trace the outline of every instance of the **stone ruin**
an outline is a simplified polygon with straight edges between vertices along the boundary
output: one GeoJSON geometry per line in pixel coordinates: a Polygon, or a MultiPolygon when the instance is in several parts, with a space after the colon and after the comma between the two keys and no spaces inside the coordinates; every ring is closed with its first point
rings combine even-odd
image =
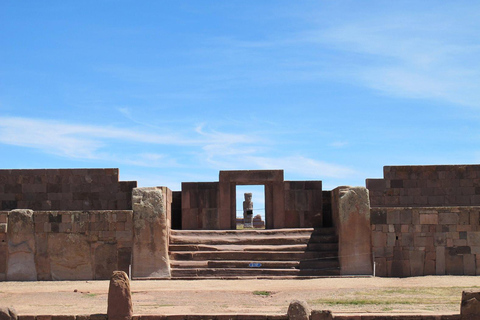
{"type": "Polygon", "coordinates": [[[69,280],[108,279],[114,270],[120,270],[135,278],[167,278],[172,276],[169,252],[172,247],[171,237],[177,232],[236,229],[236,185],[263,185],[265,189],[265,232],[277,230],[333,230],[337,242],[335,246],[339,274],[372,274],[397,277],[428,275],[480,275],[480,165],[450,165],[446,166],[385,166],[383,179],[366,179],[366,187],[339,187],[332,190],[322,190],[322,181],[285,181],[283,170],[220,171],[218,182],[184,182],[180,191],[172,191],[166,187],[138,188],[135,181],[123,182],[118,180],[118,169],[76,169],[0,170],[0,280],[69,280]]]}

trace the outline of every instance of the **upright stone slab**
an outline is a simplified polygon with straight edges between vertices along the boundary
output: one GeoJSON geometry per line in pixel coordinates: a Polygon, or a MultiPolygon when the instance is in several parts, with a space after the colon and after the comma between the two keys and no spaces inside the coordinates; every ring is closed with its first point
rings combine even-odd
{"type": "Polygon", "coordinates": [[[33,211],[21,209],[19,210],[14,210],[9,213],[7,233],[8,237],[8,253],[7,272],[6,277],[8,281],[37,281],[37,275],[34,257],[35,253],[35,241],[33,217],[33,211]]]}
{"type": "Polygon", "coordinates": [[[107,310],[108,320],[128,320],[132,319],[133,311],[131,294],[129,281],[128,277],[126,273],[122,271],[114,271],[111,277],[110,282],[108,296],[108,305],[107,310]]]}
{"type": "Polygon", "coordinates": [[[133,190],[133,196],[132,200],[133,208],[134,232],[133,255],[133,262],[132,271],[133,277],[170,277],[170,266],[168,252],[168,239],[169,227],[167,221],[167,214],[164,195],[161,188],[154,188],[137,188],[133,190]]]}
{"type": "Polygon", "coordinates": [[[339,240],[339,259],[341,275],[373,275],[372,263],[371,242],[370,207],[368,190],[363,187],[338,187],[332,191],[332,210],[333,222],[337,232],[339,240]]]}

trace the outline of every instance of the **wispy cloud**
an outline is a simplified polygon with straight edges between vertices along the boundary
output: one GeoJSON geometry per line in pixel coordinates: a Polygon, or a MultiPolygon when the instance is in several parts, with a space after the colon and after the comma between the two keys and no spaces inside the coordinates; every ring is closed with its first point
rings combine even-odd
{"type": "Polygon", "coordinates": [[[350,168],[317,160],[301,155],[287,155],[283,152],[275,156],[268,156],[275,144],[267,139],[258,137],[253,134],[241,134],[222,132],[217,130],[207,129],[207,125],[199,125],[192,129],[190,133],[182,135],[174,135],[135,131],[130,129],[66,123],[57,121],[14,117],[0,117],[0,143],[37,149],[43,152],[73,159],[84,159],[107,160],[130,165],[144,167],[171,168],[188,168],[202,166],[207,168],[219,170],[232,169],[284,169],[294,174],[306,177],[344,177],[354,174],[354,170],[350,168]],[[124,145],[132,142],[132,151],[115,151],[118,145],[124,145]],[[151,152],[152,146],[162,146],[162,152],[151,152]]]}
{"type": "Polygon", "coordinates": [[[321,30],[307,32],[301,37],[306,41],[333,48],[341,53],[339,68],[335,70],[335,76],[393,95],[411,98],[428,98],[463,105],[480,107],[480,62],[477,57],[480,53],[480,41],[471,42],[478,37],[472,37],[472,31],[480,27],[479,20],[467,11],[478,12],[478,6],[474,5],[472,9],[464,8],[457,16],[446,10],[440,13],[433,13],[430,9],[420,12],[405,12],[401,15],[389,13],[379,16],[367,16],[356,20],[337,24],[321,30]],[[348,53],[356,55],[355,59],[350,59],[348,53]]]}
{"type": "Polygon", "coordinates": [[[143,133],[133,130],[104,126],[83,125],[59,122],[58,121],[13,117],[0,117],[0,142],[6,144],[33,148],[41,150],[45,152],[67,157],[93,159],[98,158],[98,152],[107,145],[107,140],[114,140],[147,143],[149,144],[180,145],[188,145],[201,143],[199,140],[189,139],[166,133],[162,134],[143,133]]]}

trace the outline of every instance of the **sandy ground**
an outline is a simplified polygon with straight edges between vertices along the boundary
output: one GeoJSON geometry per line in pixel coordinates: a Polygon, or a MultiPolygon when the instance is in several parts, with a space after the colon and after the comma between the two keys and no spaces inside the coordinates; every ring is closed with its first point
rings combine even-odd
{"type": "MultiPolygon", "coordinates": [[[[234,313],[273,314],[285,314],[290,301],[294,299],[306,300],[312,308],[330,310],[335,314],[356,313],[393,313],[450,314],[459,313],[462,290],[480,290],[480,277],[458,276],[427,276],[400,279],[396,278],[330,278],[303,280],[221,280],[171,281],[167,280],[149,281],[132,281],[131,286],[135,314],[226,314],[234,313]]],[[[61,281],[59,282],[0,282],[0,306],[13,306],[20,315],[60,314],[83,314],[106,313],[109,281],[61,281]]]]}

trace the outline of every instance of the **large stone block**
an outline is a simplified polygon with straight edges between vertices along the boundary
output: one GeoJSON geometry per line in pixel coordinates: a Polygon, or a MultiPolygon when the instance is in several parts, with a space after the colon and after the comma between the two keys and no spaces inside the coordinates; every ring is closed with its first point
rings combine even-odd
{"type": "Polygon", "coordinates": [[[370,208],[368,190],[362,187],[338,187],[333,192],[333,196],[332,207],[334,224],[337,230],[339,239],[339,257],[341,274],[346,275],[371,275],[373,271],[371,251],[372,239],[372,234],[370,222],[370,208]]]}
{"type": "Polygon", "coordinates": [[[37,273],[35,263],[35,240],[33,216],[33,210],[12,210],[9,215],[7,232],[8,236],[8,257],[6,277],[8,281],[33,281],[37,280],[37,273]]]}
{"type": "Polygon", "coordinates": [[[168,239],[169,227],[167,224],[167,214],[164,195],[161,188],[137,188],[133,190],[133,208],[134,230],[133,257],[133,265],[132,269],[133,277],[170,277],[170,266],[168,252],[168,239]]]}
{"type": "Polygon", "coordinates": [[[111,276],[112,272],[118,269],[117,261],[118,261],[117,244],[105,243],[101,244],[95,248],[95,279],[98,280],[108,279],[111,276]]]}
{"type": "Polygon", "coordinates": [[[60,233],[56,234],[52,233],[48,235],[48,255],[50,259],[50,263],[52,278],[54,280],[89,280],[93,279],[93,268],[91,251],[89,242],[87,236],[80,234],[66,233],[60,233]]]}

